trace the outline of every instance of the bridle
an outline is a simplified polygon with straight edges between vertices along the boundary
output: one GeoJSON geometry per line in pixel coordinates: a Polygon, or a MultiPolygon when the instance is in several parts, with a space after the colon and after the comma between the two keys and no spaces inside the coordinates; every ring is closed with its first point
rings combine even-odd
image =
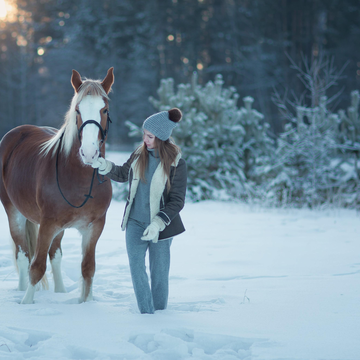
{"type": "MultiPolygon", "coordinates": [[[[110,125],[112,122],[110,118],[109,112],[107,109],[107,121],[105,129],[103,129],[99,123],[97,121],[93,120],[88,120],[82,123],[79,129],[78,130],[78,137],[80,144],[81,142],[81,133],[84,127],[89,124],[93,124],[97,126],[99,128],[101,135],[102,141],[101,139],[100,148],[101,148],[107,136],[107,135],[110,125]]],[[[76,119],[76,125],[77,123],[77,117],[76,119]]]]}
{"type": "MultiPolygon", "coordinates": [[[[91,194],[94,182],[95,172],[100,185],[108,180],[104,180],[104,176],[102,176],[103,179],[101,180],[98,172],[98,168],[94,168],[91,182],[90,186],[89,193],[84,195],[85,199],[81,205],[77,206],[69,202],[63,193],[60,186],[58,178],[58,163],[59,155],[64,134],[63,132],[60,138],[56,158],[56,180],[59,191],[63,198],[71,207],[75,208],[79,208],[83,207],[90,198],[94,198],[91,194]]],[[[107,112],[107,121],[105,131],[97,121],[93,120],[88,120],[83,123],[78,130],[78,139],[81,144],[81,133],[84,127],[89,124],[95,124],[99,128],[101,136],[101,140],[99,148],[99,151],[106,139],[109,129],[110,123],[112,123],[110,117],[108,109],[107,112]]],[[[76,119],[76,125],[77,123],[77,117],[76,119]]]]}

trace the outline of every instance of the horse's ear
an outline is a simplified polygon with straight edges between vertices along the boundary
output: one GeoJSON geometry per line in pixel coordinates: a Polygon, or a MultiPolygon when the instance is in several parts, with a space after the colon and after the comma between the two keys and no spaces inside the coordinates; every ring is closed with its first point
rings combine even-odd
{"type": "Polygon", "coordinates": [[[106,76],[102,82],[101,84],[104,89],[107,95],[109,93],[114,82],[114,76],[113,72],[114,68],[112,66],[108,71],[106,76]]]}
{"type": "Polygon", "coordinates": [[[76,93],[79,89],[82,84],[81,76],[80,75],[76,70],[72,70],[72,72],[71,83],[76,93]]]}

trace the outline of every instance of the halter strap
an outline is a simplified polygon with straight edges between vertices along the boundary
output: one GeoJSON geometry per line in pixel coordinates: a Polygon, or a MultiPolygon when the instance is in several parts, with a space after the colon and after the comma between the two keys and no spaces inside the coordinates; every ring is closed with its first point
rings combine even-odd
{"type": "Polygon", "coordinates": [[[107,123],[105,131],[98,122],[94,120],[88,120],[83,123],[82,124],[79,129],[78,132],[78,138],[81,143],[81,133],[84,127],[89,124],[95,124],[99,129],[101,134],[101,138],[102,138],[101,142],[102,144],[107,136],[107,134],[109,129],[110,123],[112,123],[111,118],[110,120],[109,112],[107,112],[107,123]]]}

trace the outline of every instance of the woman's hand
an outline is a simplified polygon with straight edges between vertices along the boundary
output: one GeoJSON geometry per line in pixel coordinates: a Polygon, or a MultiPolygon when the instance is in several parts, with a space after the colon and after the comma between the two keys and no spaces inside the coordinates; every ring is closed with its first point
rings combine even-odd
{"type": "Polygon", "coordinates": [[[104,175],[105,175],[111,171],[113,163],[103,158],[99,157],[92,165],[93,168],[98,168],[98,170],[99,174],[104,175]]]}
{"type": "Polygon", "coordinates": [[[157,243],[158,242],[159,232],[164,230],[165,228],[165,224],[162,219],[158,216],[155,216],[155,217],[151,223],[145,230],[142,237],[141,236],[141,240],[148,241],[153,241],[153,243],[157,243]]]}

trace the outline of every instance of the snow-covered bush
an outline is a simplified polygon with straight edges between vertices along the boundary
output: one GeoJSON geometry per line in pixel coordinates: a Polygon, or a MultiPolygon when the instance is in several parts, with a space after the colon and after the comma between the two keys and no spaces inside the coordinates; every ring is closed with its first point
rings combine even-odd
{"type": "MultiPolygon", "coordinates": [[[[341,110],[334,114],[328,107],[335,97],[328,99],[325,94],[328,87],[336,84],[337,76],[331,62],[321,59],[310,66],[306,65],[304,71],[295,66],[308,92],[293,101],[281,99],[276,91],[275,101],[287,123],[275,142],[269,135],[269,125],[264,120],[264,116],[252,107],[254,99],[250,97],[243,97],[243,106],[237,107],[239,96],[234,87],[224,88],[222,76],[218,75],[204,86],[198,84],[196,72],[192,77],[191,83],[175,85],[171,78],[161,80],[157,99],[150,97],[150,101],[157,111],[163,111],[177,106],[183,113],[183,119],[172,133],[176,143],[180,145],[188,166],[188,194],[193,200],[214,199],[239,199],[260,201],[268,205],[283,206],[306,206],[312,208],[329,204],[337,206],[356,206],[360,201],[360,140],[359,91],[351,92],[351,105],[346,112],[341,110]]],[[[141,129],[135,124],[127,122],[131,136],[142,135],[141,129]]]]}
{"type": "Polygon", "coordinates": [[[334,59],[326,56],[321,51],[318,56],[314,56],[310,61],[304,56],[302,63],[298,65],[289,57],[291,64],[303,86],[304,92],[300,94],[292,93],[294,99],[288,100],[286,93],[283,99],[275,88],[273,100],[278,107],[281,115],[287,122],[284,131],[278,138],[276,154],[278,158],[274,168],[277,174],[265,187],[268,191],[266,196],[277,204],[283,204],[291,203],[296,205],[313,207],[325,204],[334,204],[338,206],[344,206],[353,200],[347,199],[352,191],[349,185],[353,176],[349,170],[349,149],[355,147],[356,137],[354,133],[355,127],[360,132],[360,126],[358,114],[358,94],[352,93],[352,105],[348,111],[348,117],[343,110],[335,114],[329,110],[330,105],[338,98],[342,90],[337,92],[328,99],[327,94],[331,87],[336,87],[346,64],[338,71],[334,64],[334,59]]]}
{"type": "Polygon", "coordinates": [[[344,174],[341,161],[336,161],[339,145],[336,140],[339,120],[338,116],[326,110],[326,99],[324,95],[320,100],[319,106],[311,108],[296,106],[296,118],[285,126],[285,130],[279,137],[276,153],[277,161],[277,176],[267,184],[268,198],[272,198],[274,202],[279,204],[292,203],[302,206],[314,207],[329,201],[334,202],[342,185],[344,174]]]}
{"type": "Polygon", "coordinates": [[[359,91],[351,91],[351,104],[348,108],[347,113],[343,110],[339,110],[340,124],[340,141],[351,151],[355,152],[359,152],[360,148],[360,127],[359,104],[360,102],[359,91]]]}
{"type": "Polygon", "coordinates": [[[113,192],[112,197],[114,200],[120,201],[124,201],[127,199],[129,190],[129,186],[127,182],[125,183],[116,182],[112,182],[112,188],[113,192]]]}
{"type": "MultiPolygon", "coordinates": [[[[194,200],[211,199],[230,199],[237,198],[247,199],[254,196],[256,191],[256,185],[266,173],[265,165],[273,152],[273,143],[267,134],[268,126],[263,120],[263,115],[252,108],[253,99],[249,96],[243,99],[244,107],[238,108],[237,103],[239,97],[234,87],[224,88],[222,76],[217,74],[214,82],[210,81],[204,86],[199,85],[197,81],[197,74],[194,73],[190,84],[178,84],[176,92],[173,79],[163,79],[157,92],[160,99],[150,98],[150,101],[159,112],[175,107],[181,108],[183,114],[183,118],[178,127],[174,129],[173,136],[176,142],[181,148],[188,167],[188,188],[190,197],[194,200]]],[[[127,123],[130,128],[130,135],[138,135],[140,130],[135,124],[127,123]]]]}
{"type": "Polygon", "coordinates": [[[360,119],[359,110],[360,100],[359,91],[351,91],[351,104],[347,111],[341,110],[338,113],[340,121],[339,143],[340,142],[342,151],[339,155],[342,159],[342,167],[346,174],[343,181],[343,203],[347,206],[358,207],[360,203],[360,168],[360,119]]]}

